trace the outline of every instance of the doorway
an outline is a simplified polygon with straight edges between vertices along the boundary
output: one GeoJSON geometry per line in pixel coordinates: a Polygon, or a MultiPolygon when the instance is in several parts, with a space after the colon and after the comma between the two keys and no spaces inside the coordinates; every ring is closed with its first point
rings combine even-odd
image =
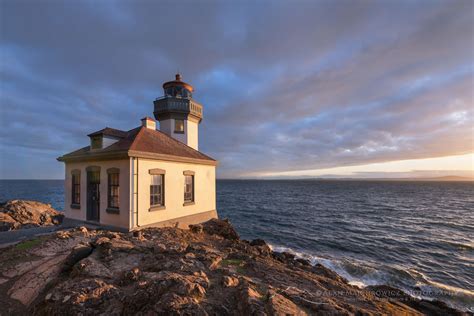
{"type": "Polygon", "coordinates": [[[87,171],[87,221],[95,221],[100,222],[100,169],[98,170],[93,170],[87,171]]]}

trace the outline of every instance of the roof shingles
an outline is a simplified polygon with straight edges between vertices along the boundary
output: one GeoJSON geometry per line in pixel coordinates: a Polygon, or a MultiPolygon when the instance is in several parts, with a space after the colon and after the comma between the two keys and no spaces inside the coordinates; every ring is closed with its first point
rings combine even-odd
{"type": "Polygon", "coordinates": [[[111,136],[113,137],[122,138],[126,136],[127,134],[127,132],[120,130],[112,128],[107,127],[103,129],[96,132],[92,133],[88,135],[89,137],[101,135],[111,136]]]}
{"type": "Polygon", "coordinates": [[[89,135],[90,136],[100,135],[100,134],[113,136],[122,138],[107,148],[90,150],[90,146],[71,152],[57,159],[61,161],[66,161],[86,159],[91,159],[121,154],[132,157],[141,154],[147,154],[151,158],[156,157],[156,159],[174,160],[179,161],[187,160],[199,163],[200,162],[208,164],[217,164],[217,161],[210,157],[184,144],[162,132],[157,130],[154,130],[141,126],[126,132],[114,129],[107,128],[89,135]],[[114,135],[108,134],[113,133],[114,135]]]}

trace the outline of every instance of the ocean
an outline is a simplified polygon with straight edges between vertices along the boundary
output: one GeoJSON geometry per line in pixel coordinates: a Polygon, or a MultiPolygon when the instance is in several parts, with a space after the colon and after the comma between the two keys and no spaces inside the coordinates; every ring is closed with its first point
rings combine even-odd
{"type": "MultiPolygon", "coordinates": [[[[361,287],[369,285],[385,284],[403,289],[413,296],[431,299],[437,298],[461,310],[474,310],[474,183],[461,182],[356,181],[283,180],[217,180],[217,207],[220,218],[229,218],[243,239],[263,238],[277,251],[288,251],[309,260],[314,264],[319,263],[335,271],[355,285],[361,287]]],[[[63,180],[0,180],[0,201],[11,199],[31,199],[49,203],[59,210],[63,209],[63,180]]]]}

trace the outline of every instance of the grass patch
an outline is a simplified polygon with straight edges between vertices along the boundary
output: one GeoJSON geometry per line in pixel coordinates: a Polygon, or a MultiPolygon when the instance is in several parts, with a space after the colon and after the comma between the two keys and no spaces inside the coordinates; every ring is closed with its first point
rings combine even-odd
{"type": "Polygon", "coordinates": [[[236,272],[240,274],[245,274],[246,271],[244,267],[238,266],[236,268],[236,272]]]}
{"type": "Polygon", "coordinates": [[[15,245],[15,248],[19,250],[26,250],[30,249],[35,246],[41,243],[41,240],[39,239],[34,239],[30,240],[24,241],[20,243],[15,245]]]}
{"type": "Polygon", "coordinates": [[[220,264],[221,266],[226,267],[230,267],[230,266],[234,267],[236,272],[240,274],[245,274],[246,271],[245,266],[246,262],[244,260],[238,259],[225,259],[220,262],[220,264]]]}
{"type": "Polygon", "coordinates": [[[221,265],[224,266],[241,266],[244,262],[243,260],[239,259],[225,259],[221,261],[221,265]]]}

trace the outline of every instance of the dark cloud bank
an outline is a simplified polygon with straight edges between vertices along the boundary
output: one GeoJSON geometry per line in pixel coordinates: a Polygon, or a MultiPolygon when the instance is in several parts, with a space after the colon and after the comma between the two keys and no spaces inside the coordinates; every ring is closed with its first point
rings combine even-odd
{"type": "Polygon", "coordinates": [[[313,169],[405,159],[434,157],[472,152],[474,139],[474,114],[473,103],[474,5],[472,1],[259,1],[255,2],[199,1],[3,1],[1,5],[1,178],[62,178],[64,168],[54,158],[88,143],[85,134],[108,126],[127,130],[137,126],[141,117],[152,114],[154,98],[161,96],[161,84],[180,70],[186,80],[196,87],[195,97],[205,105],[205,115],[200,131],[200,149],[221,161],[219,177],[245,176],[249,173],[313,169]]]}

